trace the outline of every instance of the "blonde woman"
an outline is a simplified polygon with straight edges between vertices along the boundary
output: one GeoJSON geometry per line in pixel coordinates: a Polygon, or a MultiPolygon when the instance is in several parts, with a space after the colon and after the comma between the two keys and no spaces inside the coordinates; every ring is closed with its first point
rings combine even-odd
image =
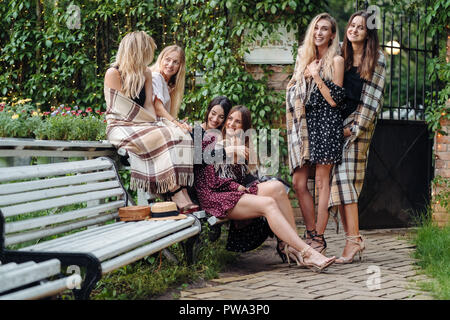
{"type": "Polygon", "coordinates": [[[180,48],[165,48],[158,58],[158,72],[153,73],[149,66],[153,59],[153,53],[156,46],[152,38],[143,31],[128,33],[122,40],[119,46],[115,61],[105,74],[104,90],[107,107],[106,115],[108,140],[117,147],[127,151],[131,168],[131,176],[130,187],[135,190],[142,189],[151,193],[168,194],[176,202],[182,213],[189,213],[197,209],[185,191],[181,192],[185,186],[191,186],[194,180],[193,169],[193,141],[188,132],[189,127],[176,119],[183,95],[184,79],[184,51],[180,48]]]}
{"type": "Polygon", "coordinates": [[[319,252],[324,254],[327,246],[324,236],[324,232],[328,221],[328,202],[330,190],[329,181],[330,172],[333,166],[341,161],[343,141],[343,122],[341,114],[340,105],[344,97],[343,83],[344,69],[344,60],[339,54],[339,41],[336,20],[327,13],[323,13],[316,16],[309,25],[303,42],[298,51],[294,73],[287,87],[287,115],[289,158],[290,169],[293,174],[293,186],[300,205],[306,227],[305,237],[308,243],[319,252]],[[315,167],[315,181],[319,197],[317,220],[316,224],[314,202],[307,186],[308,177],[315,167]]]}

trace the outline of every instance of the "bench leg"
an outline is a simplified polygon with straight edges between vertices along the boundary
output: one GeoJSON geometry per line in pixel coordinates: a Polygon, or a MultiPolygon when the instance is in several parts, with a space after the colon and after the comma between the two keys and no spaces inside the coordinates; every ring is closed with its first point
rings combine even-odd
{"type": "Polygon", "coordinates": [[[100,261],[93,255],[86,253],[71,253],[49,252],[31,252],[21,251],[5,250],[0,257],[0,261],[5,264],[9,262],[14,262],[19,263],[29,261],[39,262],[57,258],[61,263],[61,273],[65,273],[66,267],[73,266],[82,267],[86,268],[86,275],[82,285],[81,289],[73,289],[73,293],[76,299],[80,299],[84,300],[89,299],[89,296],[96,283],[101,279],[102,274],[100,261]]]}
{"type": "Polygon", "coordinates": [[[199,233],[198,234],[194,236],[189,238],[182,242],[181,243],[184,253],[186,261],[188,265],[192,265],[195,261],[197,259],[199,247],[201,242],[199,233]]]}

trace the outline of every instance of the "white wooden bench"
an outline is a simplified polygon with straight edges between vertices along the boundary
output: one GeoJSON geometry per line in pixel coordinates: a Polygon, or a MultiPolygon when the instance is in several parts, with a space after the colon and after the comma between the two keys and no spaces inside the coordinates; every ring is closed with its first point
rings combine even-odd
{"type": "Polygon", "coordinates": [[[81,272],[84,280],[80,290],[74,290],[75,296],[80,299],[87,299],[96,282],[105,274],[152,254],[181,241],[188,258],[192,253],[192,238],[196,237],[202,229],[197,217],[190,215],[185,219],[177,220],[126,222],[117,221],[119,208],[127,204],[127,194],[122,185],[113,161],[104,157],[98,159],[51,164],[5,168],[0,168],[0,261],[4,264],[12,262],[19,263],[30,261],[40,262],[55,258],[59,260],[64,267],[81,272]]]}
{"type": "Polygon", "coordinates": [[[29,300],[40,299],[55,295],[69,289],[73,289],[81,284],[81,278],[79,274],[74,274],[70,276],[60,278],[61,272],[61,264],[59,260],[55,259],[37,263],[32,261],[19,264],[15,263],[9,263],[4,265],[0,265],[0,300],[29,300]],[[56,276],[55,280],[48,278],[56,276]]]}

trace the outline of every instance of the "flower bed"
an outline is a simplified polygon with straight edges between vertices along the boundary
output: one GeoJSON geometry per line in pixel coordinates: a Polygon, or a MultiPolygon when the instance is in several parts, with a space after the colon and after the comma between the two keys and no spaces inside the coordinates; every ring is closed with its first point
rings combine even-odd
{"type": "Polygon", "coordinates": [[[24,99],[8,102],[3,97],[0,106],[0,137],[23,138],[31,138],[43,140],[74,140],[91,141],[106,140],[106,122],[103,116],[104,112],[90,108],[83,110],[76,106],[73,107],[62,105],[58,107],[51,107],[50,111],[46,111],[42,112],[38,107],[30,103],[32,99],[24,99]]]}

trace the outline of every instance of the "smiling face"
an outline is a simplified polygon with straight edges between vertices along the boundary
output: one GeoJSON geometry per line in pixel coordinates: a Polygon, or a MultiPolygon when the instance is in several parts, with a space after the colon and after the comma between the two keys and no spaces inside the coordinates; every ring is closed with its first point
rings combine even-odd
{"type": "Polygon", "coordinates": [[[367,30],[364,17],[360,16],[355,16],[349,25],[346,34],[349,41],[353,43],[358,43],[362,42],[366,39],[367,35],[367,30]]]}
{"type": "Polygon", "coordinates": [[[235,111],[232,113],[230,113],[227,119],[225,126],[227,134],[231,134],[231,135],[235,133],[235,131],[243,128],[242,121],[242,115],[240,111],[235,111]]]}
{"type": "Polygon", "coordinates": [[[211,108],[211,109],[208,115],[206,127],[206,129],[215,129],[219,128],[222,124],[225,118],[224,111],[221,105],[216,105],[211,108]]]}
{"type": "Polygon", "coordinates": [[[320,19],[316,24],[314,28],[313,36],[314,38],[314,43],[317,47],[324,46],[328,46],[331,42],[335,35],[332,30],[332,26],[331,22],[325,19],[320,19]]]}
{"type": "Polygon", "coordinates": [[[171,51],[171,52],[166,53],[161,62],[161,73],[166,77],[164,78],[169,79],[178,72],[181,62],[181,57],[179,52],[175,51],[171,51]]]}

